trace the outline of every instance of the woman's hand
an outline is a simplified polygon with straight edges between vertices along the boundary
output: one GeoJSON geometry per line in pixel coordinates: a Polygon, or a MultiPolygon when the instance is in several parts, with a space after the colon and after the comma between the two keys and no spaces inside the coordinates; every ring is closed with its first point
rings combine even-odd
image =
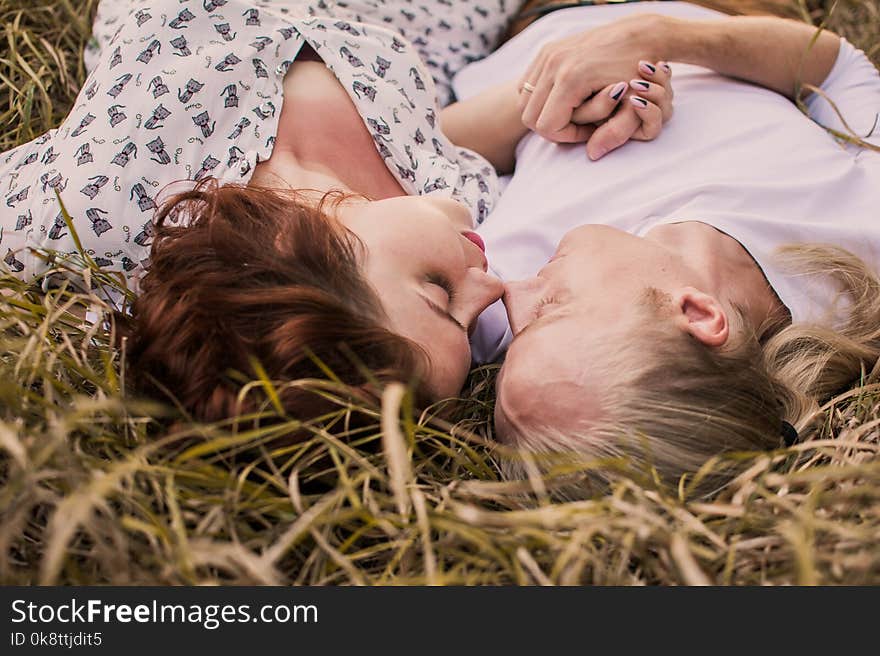
{"type": "Polygon", "coordinates": [[[646,141],[654,140],[661,132],[663,123],[671,118],[673,111],[673,91],[671,83],[672,69],[664,62],[651,63],[639,62],[640,77],[629,82],[618,82],[603,89],[572,112],[571,124],[580,134],[576,142],[586,141],[587,156],[592,160],[596,160],[632,139],[646,141]]]}

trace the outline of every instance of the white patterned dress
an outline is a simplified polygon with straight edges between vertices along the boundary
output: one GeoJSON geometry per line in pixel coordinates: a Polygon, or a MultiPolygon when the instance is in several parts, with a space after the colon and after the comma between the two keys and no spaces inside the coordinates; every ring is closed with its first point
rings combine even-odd
{"type": "Polygon", "coordinates": [[[70,114],[57,129],[0,156],[0,261],[24,279],[41,272],[46,265],[31,249],[49,249],[62,253],[76,252],[75,241],[60,211],[59,196],[72,219],[83,248],[104,270],[124,272],[133,288],[148,259],[153,219],[160,191],[179,180],[197,181],[211,175],[224,183],[247,183],[257,163],[271,157],[281,107],[283,74],[306,42],[315,50],[349,93],[388,168],[409,195],[438,195],[457,199],[470,207],[475,224],[482,222],[497,198],[498,186],[494,170],[481,156],[451,144],[440,131],[434,83],[411,44],[389,27],[356,22],[349,16],[315,16],[315,7],[327,3],[287,2],[284,7],[261,7],[239,0],[156,0],[128,15],[104,48],[70,114]]]}
{"type": "MultiPolygon", "coordinates": [[[[445,106],[454,99],[452,80],[455,74],[467,64],[485,57],[495,49],[509,22],[524,0],[318,0],[307,4],[305,11],[310,15],[325,15],[356,22],[385,25],[396,31],[414,46],[434,79],[440,105],[445,106]]],[[[86,65],[89,72],[95,66],[103,49],[129,14],[156,4],[151,0],[101,0],[93,29],[93,37],[86,51],[86,65]]],[[[304,3],[293,0],[250,0],[253,7],[290,11],[304,3]]],[[[203,0],[206,8],[223,6],[223,0],[203,0]]]]}

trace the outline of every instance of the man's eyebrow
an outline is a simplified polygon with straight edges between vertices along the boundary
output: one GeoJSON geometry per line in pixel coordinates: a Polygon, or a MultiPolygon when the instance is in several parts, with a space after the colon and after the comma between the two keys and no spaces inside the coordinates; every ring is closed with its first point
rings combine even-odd
{"type": "Polygon", "coordinates": [[[448,311],[444,309],[427,297],[423,295],[419,295],[425,302],[431,310],[441,317],[451,322],[459,329],[466,332],[467,328],[451,315],[448,311]]]}

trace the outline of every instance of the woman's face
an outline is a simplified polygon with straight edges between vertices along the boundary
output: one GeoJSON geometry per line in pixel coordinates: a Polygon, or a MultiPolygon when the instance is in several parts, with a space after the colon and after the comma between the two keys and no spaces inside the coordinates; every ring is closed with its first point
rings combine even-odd
{"type": "Polygon", "coordinates": [[[471,220],[469,211],[457,201],[405,195],[378,201],[354,200],[341,203],[337,215],[342,224],[358,236],[366,249],[364,268],[365,276],[377,292],[387,316],[389,329],[419,344],[429,356],[430,366],[427,381],[430,391],[438,398],[454,396],[460,392],[471,364],[469,337],[478,316],[486,307],[500,298],[503,292],[502,282],[487,273],[487,261],[479,238],[470,230],[471,220]]]}

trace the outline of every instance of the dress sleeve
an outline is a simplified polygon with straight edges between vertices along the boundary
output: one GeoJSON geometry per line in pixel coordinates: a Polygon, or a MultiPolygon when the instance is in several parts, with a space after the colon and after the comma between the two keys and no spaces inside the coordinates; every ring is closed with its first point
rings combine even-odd
{"type": "Polygon", "coordinates": [[[857,49],[845,39],[841,38],[839,52],[834,66],[826,79],[821,86],[822,93],[814,93],[807,99],[806,104],[811,118],[823,126],[843,132],[848,132],[831,103],[833,102],[847,124],[857,135],[870,143],[880,146],[880,73],[862,51],[857,49]]]}

